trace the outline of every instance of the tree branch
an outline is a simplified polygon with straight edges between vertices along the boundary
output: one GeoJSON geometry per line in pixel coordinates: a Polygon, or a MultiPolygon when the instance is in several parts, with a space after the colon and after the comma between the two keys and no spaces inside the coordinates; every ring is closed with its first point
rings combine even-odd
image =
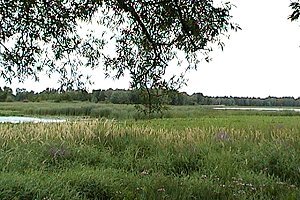
{"type": "MultiPolygon", "coordinates": [[[[8,52],[11,57],[11,59],[15,64],[19,65],[19,61],[18,63],[17,59],[14,59],[15,54],[14,56],[13,54],[0,40],[0,45],[8,52]]],[[[20,60],[22,59],[20,58],[19,58],[20,60]]]]}

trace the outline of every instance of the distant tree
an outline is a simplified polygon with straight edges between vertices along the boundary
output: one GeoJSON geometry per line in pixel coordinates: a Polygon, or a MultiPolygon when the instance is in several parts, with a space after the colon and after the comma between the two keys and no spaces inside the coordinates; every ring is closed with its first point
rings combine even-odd
{"type": "Polygon", "coordinates": [[[173,91],[169,91],[168,97],[169,99],[169,103],[172,105],[183,105],[185,104],[184,99],[184,95],[181,93],[175,90],[171,90],[173,91]]]}
{"type": "Polygon", "coordinates": [[[138,90],[130,90],[129,97],[131,105],[132,104],[140,104],[141,102],[138,90]]]}
{"type": "Polygon", "coordinates": [[[193,95],[197,96],[196,97],[197,104],[201,104],[200,105],[204,104],[204,95],[201,93],[197,93],[193,95]]]}
{"type": "Polygon", "coordinates": [[[3,89],[5,94],[6,94],[6,99],[5,100],[6,102],[10,102],[14,101],[14,98],[13,91],[10,87],[6,87],[6,85],[3,89]]]}
{"type": "Polygon", "coordinates": [[[4,102],[7,96],[5,92],[3,91],[1,87],[0,88],[0,101],[3,102],[4,102]]]}
{"type": "Polygon", "coordinates": [[[59,90],[58,89],[46,88],[45,90],[35,95],[37,95],[37,101],[53,101],[57,102],[60,101],[58,95],[59,97],[59,92],[58,92],[59,90]]]}
{"type": "Polygon", "coordinates": [[[22,101],[26,99],[26,94],[25,93],[27,92],[25,88],[17,88],[16,91],[16,100],[18,101],[22,101]]]}
{"type": "Polygon", "coordinates": [[[17,88],[16,91],[16,95],[15,99],[18,101],[35,101],[36,99],[36,93],[35,95],[34,91],[27,91],[26,89],[22,88],[17,88]]]}
{"type": "Polygon", "coordinates": [[[100,90],[99,92],[98,99],[100,102],[104,102],[106,99],[106,95],[105,90],[100,90]]]}
{"type": "Polygon", "coordinates": [[[14,101],[14,97],[13,92],[11,88],[5,86],[2,90],[2,88],[0,88],[0,100],[1,102],[8,101],[14,101]]]}
{"type": "Polygon", "coordinates": [[[100,90],[93,90],[91,96],[91,101],[95,103],[98,103],[100,101],[99,98],[100,94],[100,90]]]}
{"type": "Polygon", "coordinates": [[[110,88],[105,91],[104,92],[105,96],[104,94],[105,98],[104,101],[107,101],[108,102],[114,90],[111,88],[110,88]]]}
{"type": "Polygon", "coordinates": [[[111,103],[118,104],[129,104],[130,102],[130,96],[128,91],[122,90],[115,90],[117,91],[113,91],[111,95],[109,100],[111,103]]]}

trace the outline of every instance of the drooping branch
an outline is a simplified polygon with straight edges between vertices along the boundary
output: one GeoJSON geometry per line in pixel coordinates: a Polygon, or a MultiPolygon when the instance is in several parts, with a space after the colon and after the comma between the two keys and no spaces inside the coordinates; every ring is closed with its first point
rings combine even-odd
{"type": "Polygon", "coordinates": [[[131,15],[136,21],[141,28],[143,33],[147,39],[150,44],[151,44],[154,49],[156,49],[156,44],[153,40],[152,37],[148,31],[148,30],[142,21],[140,17],[134,8],[128,1],[127,5],[124,1],[125,0],[118,0],[118,2],[121,8],[123,8],[125,11],[130,13],[131,15]]]}
{"type": "MultiPolygon", "coordinates": [[[[121,77],[124,71],[128,71],[132,77],[131,86],[136,87],[143,87],[150,90],[148,94],[152,94],[152,89],[165,89],[169,85],[164,76],[169,65],[174,59],[178,60],[177,52],[183,52],[185,56],[183,60],[189,64],[198,65],[198,56],[211,51],[208,44],[220,41],[220,36],[237,25],[230,23],[231,17],[229,13],[230,6],[225,6],[221,8],[214,6],[213,0],[202,1],[198,0],[150,0],[91,0],[79,1],[67,0],[61,1],[39,0],[30,1],[26,0],[18,1],[0,1],[0,47],[12,38],[19,42],[10,49],[3,48],[0,54],[0,59],[4,66],[11,64],[11,71],[15,72],[17,78],[24,74],[33,75],[39,65],[47,65],[42,69],[60,73],[66,79],[66,70],[61,66],[70,66],[71,75],[82,66],[92,67],[104,65],[108,72],[117,71],[117,78],[121,77]],[[96,11],[100,12],[97,19],[104,27],[113,31],[111,39],[116,40],[115,54],[109,55],[101,51],[104,45],[98,40],[89,40],[85,43],[82,38],[91,36],[79,36],[77,27],[79,22],[91,22],[96,11]],[[45,56],[43,44],[48,48],[45,56]],[[12,53],[18,56],[6,56],[12,53]],[[5,56],[10,58],[5,61],[5,56]],[[76,60],[73,64],[71,60],[76,60]],[[101,62],[104,57],[104,63],[101,62]]],[[[103,36],[103,40],[110,44],[111,40],[103,36]]],[[[176,68],[181,64],[175,64],[176,68]]],[[[185,70],[190,68],[185,66],[185,70]]]]}

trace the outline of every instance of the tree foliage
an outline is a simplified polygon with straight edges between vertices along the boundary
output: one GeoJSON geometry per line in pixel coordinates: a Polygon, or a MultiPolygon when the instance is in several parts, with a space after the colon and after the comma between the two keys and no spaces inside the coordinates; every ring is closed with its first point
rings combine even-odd
{"type": "Polygon", "coordinates": [[[94,1],[63,1],[59,0],[55,1],[47,0],[20,0],[16,1],[10,0],[0,0],[0,55],[1,75],[5,80],[10,82],[14,77],[22,81],[26,78],[32,77],[38,79],[38,73],[44,70],[51,74],[57,71],[61,76],[60,83],[67,89],[75,85],[77,80],[81,79],[81,75],[77,69],[82,65],[93,67],[98,64],[100,55],[99,51],[104,44],[102,39],[91,37],[84,39],[78,34],[78,25],[81,20],[90,21],[92,17],[102,3],[94,1]],[[77,57],[86,58],[84,63],[82,59],[76,59],[77,57]]]}
{"type": "MultiPolygon", "coordinates": [[[[74,101],[76,102],[80,101],[84,102],[88,101],[96,103],[106,104],[133,104],[136,106],[143,105],[145,100],[140,90],[126,90],[122,89],[94,90],[91,93],[84,90],[80,90],[66,91],[62,92],[57,89],[48,88],[41,92],[37,93],[22,88],[18,88],[16,94],[14,95],[11,88],[8,87],[0,88],[0,102],[11,101],[25,101],[40,102],[44,101],[55,102],[70,102],[74,101]]],[[[265,98],[245,97],[221,96],[207,96],[200,93],[195,93],[191,95],[184,92],[172,91],[165,93],[162,90],[160,94],[162,98],[157,99],[162,106],[169,105],[179,106],[180,105],[215,105],[238,106],[262,106],[267,107],[271,106],[280,107],[284,106],[291,107],[300,107],[300,98],[288,97],[276,97],[270,96],[265,98]]],[[[162,110],[157,110],[157,116],[163,116],[162,110]]],[[[148,115],[146,108],[143,112],[148,115]]],[[[154,106],[152,109],[156,109],[154,106]]]]}
{"type": "Polygon", "coordinates": [[[40,72],[45,71],[50,75],[56,72],[61,75],[61,84],[64,89],[69,89],[75,86],[80,87],[85,79],[80,71],[82,66],[91,67],[104,66],[107,75],[118,79],[128,71],[132,79],[131,88],[140,89],[146,92],[150,98],[153,90],[161,90],[178,87],[184,82],[183,75],[186,70],[197,67],[201,59],[209,60],[209,52],[213,50],[211,45],[215,44],[223,48],[223,36],[226,36],[230,29],[240,29],[237,25],[231,22],[230,12],[232,5],[228,3],[217,4],[212,0],[95,0],[0,0],[0,76],[9,81],[16,78],[22,81],[27,78],[32,77],[38,80],[40,72]],[[166,68],[176,59],[179,67],[183,62],[188,64],[179,76],[174,76],[170,79],[165,79],[166,68]],[[81,28],[85,24],[97,22],[102,34],[89,32],[85,35],[81,34],[81,28]],[[114,53],[107,54],[106,44],[110,44],[115,43],[114,53]]]}
{"type": "Polygon", "coordinates": [[[300,15],[300,4],[299,0],[295,1],[292,1],[290,5],[290,6],[292,9],[292,13],[289,17],[290,20],[293,21],[298,20],[298,19],[300,15]]]}

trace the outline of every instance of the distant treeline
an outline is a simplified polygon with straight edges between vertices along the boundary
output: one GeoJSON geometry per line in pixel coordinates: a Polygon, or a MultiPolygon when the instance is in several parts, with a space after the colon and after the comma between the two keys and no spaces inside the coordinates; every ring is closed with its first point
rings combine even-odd
{"type": "MultiPolygon", "coordinates": [[[[102,90],[94,90],[90,93],[84,90],[61,91],[57,89],[52,89],[48,88],[42,92],[36,93],[36,92],[18,88],[14,94],[12,89],[8,87],[0,88],[0,102],[25,101],[35,102],[42,101],[64,102],[69,101],[88,101],[97,103],[99,102],[103,103],[124,104],[140,104],[141,102],[139,95],[139,91],[135,90],[112,89],[102,90]]],[[[300,106],[300,98],[288,97],[280,97],[282,98],[274,97],[261,98],[247,97],[234,97],[230,96],[220,97],[215,97],[205,96],[201,93],[196,93],[189,95],[184,92],[170,91],[166,97],[165,102],[171,105],[215,105],[238,106],[300,106]]]]}

